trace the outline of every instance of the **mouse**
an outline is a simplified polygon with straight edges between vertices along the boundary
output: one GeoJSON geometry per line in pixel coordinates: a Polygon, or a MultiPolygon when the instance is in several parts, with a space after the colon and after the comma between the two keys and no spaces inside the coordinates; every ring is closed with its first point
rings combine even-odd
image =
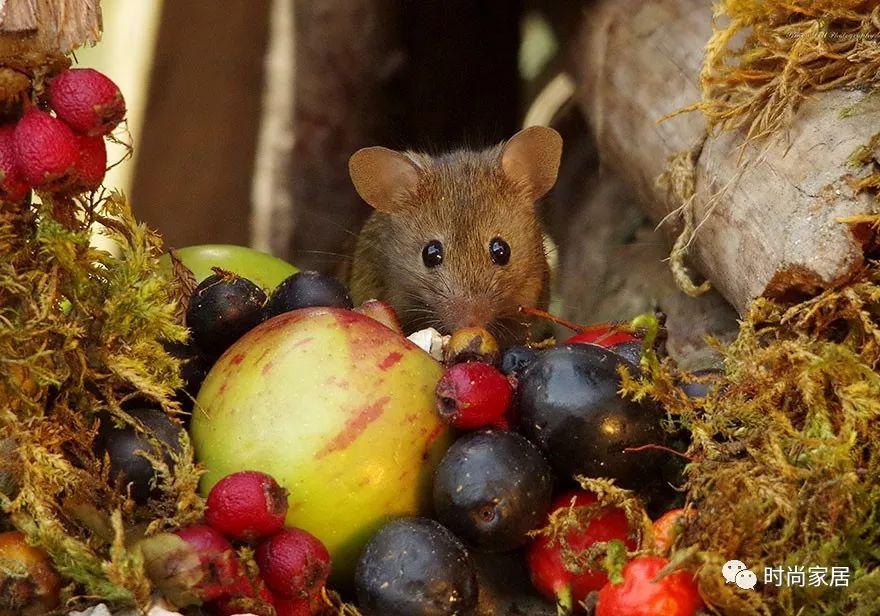
{"type": "Polygon", "coordinates": [[[431,327],[446,335],[467,327],[482,327],[491,333],[503,347],[532,341],[532,318],[520,312],[521,306],[546,310],[550,299],[550,271],[537,204],[556,182],[562,153],[562,138],[552,127],[534,126],[521,130],[506,141],[483,150],[459,149],[438,156],[377,146],[360,149],[349,160],[350,177],[358,194],[373,210],[358,235],[349,282],[352,298],[357,304],[373,298],[386,302],[395,310],[406,334],[431,327]]]}

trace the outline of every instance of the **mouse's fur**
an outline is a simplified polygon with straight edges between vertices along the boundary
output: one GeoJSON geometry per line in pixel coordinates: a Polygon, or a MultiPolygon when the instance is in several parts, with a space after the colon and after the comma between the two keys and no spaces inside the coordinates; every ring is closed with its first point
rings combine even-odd
{"type": "Polygon", "coordinates": [[[436,157],[409,152],[402,153],[373,147],[352,156],[352,176],[359,193],[376,208],[359,235],[350,284],[356,303],[375,298],[388,302],[395,309],[407,333],[432,325],[446,334],[466,326],[484,326],[505,344],[526,341],[529,320],[518,312],[519,306],[548,307],[550,274],[535,202],[555,181],[561,142],[554,130],[532,128],[522,132],[507,143],[482,151],[459,151],[436,157]],[[443,265],[432,269],[425,266],[422,259],[423,247],[435,238],[444,244],[443,265]],[[491,259],[489,244],[497,236],[509,243],[511,257],[508,265],[496,265],[491,259]],[[521,134],[538,130],[542,133],[528,135],[515,142],[521,134]]]}

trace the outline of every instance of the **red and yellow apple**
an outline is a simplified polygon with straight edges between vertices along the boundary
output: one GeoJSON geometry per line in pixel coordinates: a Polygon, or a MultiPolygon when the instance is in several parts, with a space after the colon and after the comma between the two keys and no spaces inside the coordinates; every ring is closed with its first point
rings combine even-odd
{"type": "Polygon", "coordinates": [[[287,524],[307,530],[318,537],[331,552],[335,583],[349,582],[358,555],[372,534],[391,517],[429,513],[432,472],[449,443],[448,430],[435,411],[434,390],[443,368],[436,361],[398,333],[364,315],[343,309],[311,308],[282,314],[253,329],[229,348],[210,371],[200,391],[191,427],[197,458],[206,468],[202,488],[205,493],[222,477],[240,470],[258,470],[269,474],[290,492],[287,524]]]}

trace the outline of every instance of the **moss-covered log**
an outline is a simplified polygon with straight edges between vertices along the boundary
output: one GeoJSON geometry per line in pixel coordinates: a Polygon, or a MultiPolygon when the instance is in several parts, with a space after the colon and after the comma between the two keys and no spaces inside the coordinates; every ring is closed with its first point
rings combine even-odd
{"type": "Polygon", "coordinates": [[[633,185],[655,221],[667,220],[664,228],[677,237],[683,226],[682,216],[669,214],[693,197],[689,206],[694,233],[687,244],[689,261],[741,312],[757,295],[788,296],[813,293],[848,278],[864,264],[863,247],[838,219],[875,210],[878,202],[854,186],[853,179],[869,171],[853,168],[848,162],[854,151],[868,142],[880,119],[880,100],[858,90],[830,90],[817,93],[800,103],[785,130],[767,139],[747,141],[748,126],[707,137],[707,123],[702,114],[689,112],[660,123],[661,118],[701,100],[700,77],[706,43],[713,34],[711,6],[701,0],[601,0],[588,6],[577,56],[581,107],[589,117],[604,165],[612,167],[633,185]],[[666,184],[657,181],[667,171],[666,184]]]}

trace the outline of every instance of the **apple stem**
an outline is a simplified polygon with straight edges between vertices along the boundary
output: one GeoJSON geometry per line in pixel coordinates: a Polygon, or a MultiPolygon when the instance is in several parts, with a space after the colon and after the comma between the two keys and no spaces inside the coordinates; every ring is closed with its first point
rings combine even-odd
{"type": "Polygon", "coordinates": [[[567,616],[573,613],[573,601],[570,587],[565,587],[558,590],[556,594],[557,602],[557,616],[567,616]]]}

